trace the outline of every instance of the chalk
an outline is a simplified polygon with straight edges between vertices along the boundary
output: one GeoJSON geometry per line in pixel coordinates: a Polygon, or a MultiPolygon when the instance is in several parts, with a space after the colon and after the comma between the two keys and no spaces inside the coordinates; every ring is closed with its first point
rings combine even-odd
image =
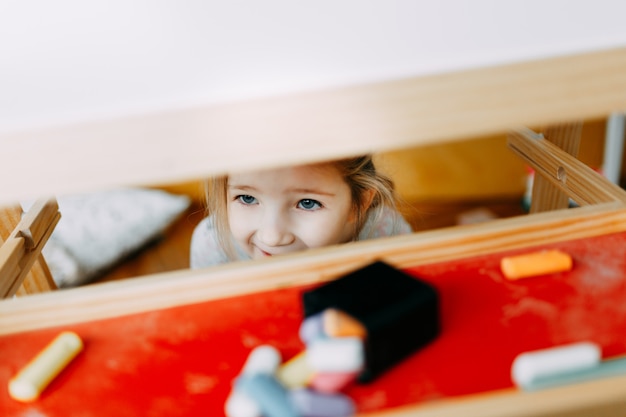
{"type": "Polygon", "coordinates": [[[513,280],[527,277],[550,274],[560,272],[568,271],[572,269],[573,262],[570,255],[559,250],[544,250],[536,252],[514,256],[505,257],[501,259],[501,269],[506,278],[513,280]]]}
{"type": "Polygon", "coordinates": [[[603,361],[592,367],[584,369],[579,369],[553,375],[547,375],[536,379],[531,383],[522,387],[525,391],[534,391],[542,389],[576,383],[613,376],[626,375],[626,358],[620,358],[603,361]]]}
{"type": "Polygon", "coordinates": [[[270,374],[274,374],[277,370],[282,361],[280,353],[276,348],[270,345],[261,345],[254,348],[250,353],[241,371],[244,374],[254,374],[259,373],[270,374]]]}
{"type": "Polygon", "coordinates": [[[318,393],[314,391],[306,389],[299,389],[290,391],[289,395],[292,402],[302,417],[347,417],[355,415],[355,406],[351,398],[341,394],[335,394],[331,395],[318,393]]]}
{"type": "Polygon", "coordinates": [[[9,382],[9,393],[12,398],[19,401],[27,402],[36,400],[42,392],[48,385],[70,362],[83,348],[83,343],[79,336],[73,332],[66,331],[61,333],[53,340],[37,355],[14,377],[9,382]]]}
{"type": "Polygon", "coordinates": [[[308,345],[306,353],[306,359],[309,366],[316,372],[357,372],[363,368],[364,360],[364,353],[362,339],[354,337],[339,338],[319,339],[308,345]]]}
{"type": "Polygon", "coordinates": [[[337,309],[329,308],[324,311],[322,317],[324,333],[331,337],[355,337],[364,338],[368,332],[363,325],[359,321],[347,314],[337,309]]]}
{"type": "Polygon", "coordinates": [[[513,362],[511,370],[511,376],[514,383],[519,387],[526,388],[531,387],[543,380],[551,378],[558,375],[565,375],[582,371],[588,370],[595,367],[600,363],[601,353],[599,346],[590,342],[581,342],[571,344],[528,352],[523,353],[517,356],[513,362]]]}
{"type": "Polygon", "coordinates": [[[276,374],[278,381],[288,388],[297,388],[306,386],[311,379],[313,372],[306,359],[306,351],[304,350],[280,366],[276,374]]]}
{"type": "MultiPolygon", "coordinates": [[[[274,347],[270,345],[261,345],[254,348],[249,354],[242,368],[240,375],[249,376],[259,374],[270,375],[274,375],[277,371],[282,359],[279,351],[274,347]]],[[[262,413],[259,405],[257,401],[235,387],[231,392],[225,404],[225,414],[229,417],[261,417],[262,413]]]]}
{"type": "Polygon", "coordinates": [[[335,393],[340,392],[356,380],[359,372],[336,372],[332,373],[326,372],[318,372],[313,375],[309,382],[309,386],[316,391],[323,393],[335,393]]]}
{"type": "Polygon", "coordinates": [[[235,390],[241,392],[246,395],[258,405],[264,417],[299,417],[299,414],[292,403],[285,388],[271,375],[261,374],[247,375],[243,374],[237,379],[236,383],[235,390]]]}
{"type": "Polygon", "coordinates": [[[328,336],[324,333],[323,314],[325,313],[321,312],[304,319],[300,326],[299,331],[299,336],[301,340],[304,344],[307,344],[318,338],[323,338],[328,336]]]}
{"type": "Polygon", "coordinates": [[[234,389],[227,399],[224,410],[227,417],[261,417],[262,415],[261,411],[256,402],[247,395],[234,389]]]}

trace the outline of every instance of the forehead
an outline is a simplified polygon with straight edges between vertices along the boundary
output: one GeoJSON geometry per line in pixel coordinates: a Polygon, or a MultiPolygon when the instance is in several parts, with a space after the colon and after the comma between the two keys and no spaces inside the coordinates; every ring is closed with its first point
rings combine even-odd
{"type": "Polygon", "coordinates": [[[255,171],[231,174],[228,179],[228,186],[249,186],[259,189],[263,189],[268,187],[284,189],[299,189],[318,188],[322,187],[327,188],[347,187],[337,168],[329,163],[324,164],[304,165],[290,167],[286,167],[259,171],[255,171]]]}

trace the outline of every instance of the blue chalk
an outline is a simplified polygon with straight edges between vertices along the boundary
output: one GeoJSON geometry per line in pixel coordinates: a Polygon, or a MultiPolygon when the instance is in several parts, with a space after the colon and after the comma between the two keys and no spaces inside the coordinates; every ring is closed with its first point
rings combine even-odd
{"type": "Polygon", "coordinates": [[[304,344],[309,344],[314,340],[318,338],[323,338],[327,337],[324,331],[323,318],[323,311],[311,316],[304,319],[299,329],[299,336],[301,340],[304,344]]]}
{"type": "Polygon", "coordinates": [[[300,414],[304,417],[349,417],[355,415],[355,405],[351,398],[342,394],[326,394],[307,389],[296,389],[289,392],[291,400],[297,408],[300,414]]]}
{"type": "Polygon", "coordinates": [[[272,375],[264,374],[254,374],[252,375],[241,375],[236,382],[236,389],[249,396],[253,401],[257,403],[264,417],[299,417],[299,413],[295,408],[290,399],[287,391],[272,375]]]}

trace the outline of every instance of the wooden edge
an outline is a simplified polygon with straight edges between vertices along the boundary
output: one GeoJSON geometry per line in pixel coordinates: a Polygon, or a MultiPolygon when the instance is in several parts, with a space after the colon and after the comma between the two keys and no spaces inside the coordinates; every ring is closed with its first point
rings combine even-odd
{"type": "Polygon", "coordinates": [[[4,134],[0,134],[3,151],[8,155],[29,155],[29,175],[13,175],[23,169],[23,161],[12,157],[0,164],[0,202],[9,203],[50,193],[57,195],[89,191],[117,186],[168,184],[241,170],[251,170],[325,160],[359,154],[384,151],[503,132],[515,126],[541,125],[567,120],[603,117],[618,109],[626,109],[626,47],[492,67],[402,79],[239,102],[227,103],[154,113],[4,134]]]}
{"type": "Polygon", "coordinates": [[[603,203],[614,201],[626,203],[626,192],[618,186],[610,182],[592,169],[586,165],[529,129],[523,128],[510,132],[508,139],[508,144],[510,148],[532,166],[536,174],[545,178],[564,192],[579,205],[587,205],[603,203]]]}
{"type": "Polygon", "coordinates": [[[0,302],[0,334],[4,334],[120,316],[250,293],[327,281],[380,258],[399,268],[403,268],[561,241],[626,231],[626,209],[622,203],[605,204],[498,220],[482,224],[463,226],[322,248],[260,261],[237,262],[199,270],[184,270],[33,295],[0,302]]]}
{"type": "Polygon", "coordinates": [[[435,400],[419,404],[401,407],[379,412],[358,414],[364,417],[471,417],[538,417],[582,417],[602,415],[607,416],[621,416],[626,408],[626,376],[618,376],[531,392],[520,391],[514,388],[453,398],[446,398],[442,401],[435,400]]]}

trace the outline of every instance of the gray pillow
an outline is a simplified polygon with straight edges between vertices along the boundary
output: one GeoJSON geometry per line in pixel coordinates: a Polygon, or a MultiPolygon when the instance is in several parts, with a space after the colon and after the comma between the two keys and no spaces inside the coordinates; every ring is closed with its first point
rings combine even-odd
{"type": "MultiPolygon", "coordinates": [[[[157,237],[183,213],[187,210],[191,202],[189,196],[175,195],[161,190],[138,188],[124,188],[99,192],[59,197],[58,201],[61,218],[59,222],[42,252],[55,281],[59,287],[71,287],[87,283],[95,278],[101,273],[157,237]]],[[[24,203],[24,209],[28,210],[28,203],[24,203]]]]}

